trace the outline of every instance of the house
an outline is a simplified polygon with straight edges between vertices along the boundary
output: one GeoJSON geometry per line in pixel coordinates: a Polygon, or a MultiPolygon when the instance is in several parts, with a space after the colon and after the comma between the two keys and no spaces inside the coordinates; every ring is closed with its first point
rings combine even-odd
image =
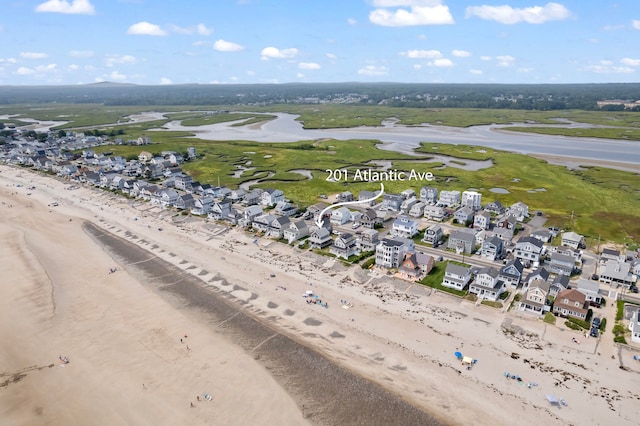
{"type": "Polygon", "coordinates": [[[492,260],[496,260],[502,256],[503,248],[503,243],[501,239],[494,235],[488,238],[482,243],[481,250],[481,256],[488,259],[492,260]]]}
{"type": "Polygon", "coordinates": [[[233,208],[231,202],[227,200],[228,201],[218,201],[214,203],[209,212],[207,216],[209,219],[218,220],[229,220],[233,217],[235,217],[236,212],[233,208]]]}
{"type": "Polygon", "coordinates": [[[294,205],[286,201],[282,200],[277,203],[274,209],[274,213],[278,215],[285,216],[292,216],[297,213],[298,209],[297,206],[294,205]]]}
{"type": "Polygon", "coordinates": [[[410,252],[405,255],[405,258],[398,269],[400,274],[404,277],[411,280],[420,280],[426,276],[433,269],[435,262],[434,258],[431,256],[421,252],[410,252]]]}
{"type": "Polygon", "coordinates": [[[260,204],[262,191],[256,189],[249,192],[247,192],[241,202],[242,205],[247,206],[251,206],[260,204]]]}
{"type": "Polygon", "coordinates": [[[472,221],[473,219],[474,213],[472,209],[466,206],[464,206],[455,211],[454,216],[455,221],[460,224],[466,225],[472,221]]]}
{"type": "Polygon", "coordinates": [[[284,201],[284,194],[281,190],[272,188],[266,188],[261,194],[261,204],[264,206],[270,206],[268,207],[274,206],[280,201],[284,201]]]}
{"type": "Polygon", "coordinates": [[[526,266],[534,265],[535,266],[539,265],[543,253],[544,245],[540,240],[532,237],[524,237],[516,242],[514,253],[514,257],[522,262],[526,266]]]}
{"type": "Polygon", "coordinates": [[[438,189],[433,187],[427,186],[425,186],[420,189],[420,195],[419,193],[420,200],[426,204],[434,204],[437,202],[438,196],[438,189]]]}
{"type": "Polygon", "coordinates": [[[509,208],[509,215],[514,216],[518,222],[522,222],[526,219],[525,218],[529,217],[528,206],[522,202],[518,202],[514,204],[509,208]]]}
{"type": "Polygon", "coordinates": [[[412,199],[410,198],[416,198],[416,195],[415,190],[409,188],[404,190],[399,194],[403,197],[404,200],[412,199]]]}
{"type": "Polygon", "coordinates": [[[471,208],[474,212],[481,209],[481,202],[482,196],[479,192],[467,190],[462,192],[461,201],[461,205],[471,208]]]}
{"type": "Polygon", "coordinates": [[[550,230],[543,228],[532,231],[530,234],[530,236],[538,239],[544,243],[546,243],[550,242],[552,238],[552,234],[550,230]]]}
{"type": "Polygon", "coordinates": [[[512,288],[517,288],[522,280],[524,267],[519,260],[515,259],[516,260],[512,260],[502,267],[499,274],[499,279],[503,281],[506,285],[512,288]]]}
{"type": "Polygon", "coordinates": [[[354,197],[352,193],[350,191],[346,191],[341,193],[336,196],[336,201],[339,202],[349,202],[354,201],[354,197]]]}
{"type": "Polygon", "coordinates": [[[179,193],[173,189],[160,189],[156,194],[157,202],[161,207],[165,208],[169,207],[174,206],[179,197],[179,193]]]}
{"type": "Polygon", "coordinates": [[[405,216],[400,216],[394,221],[392,226],[391,235],[395,237],[410,238],[414,237],[418,232],[418,223],[412,220],[405,216]]]}
{"type": "Polygon", "coordinates": [[[404,200],[401,205],[401,212],[405,214],[408,214],[411,209],[414,205],[418,203],[418,201],[415,197],[411,197],[404,200]]]}
{"type": "Polygon", "coordinates": [[[563,246],[553,246],[552,251],[556,253],[572,257],[576,263],[581,263],[582,259],[582,252],[581,250],[563,246]]]}
{"type": "Polygon", "coordinates": [[[440,191],[440,195],[438,200],[438,204],[447,207],[454,207],[460,204],[460,195],[461,197],[460,191],[445,191],[440,191]]]}
{"type": "Polygon", "coordinates": [[[574,232],[565,232],[561,234],[562,241],[561,244],[563,246],[570,247],[576,249],[580,248],[584,248],[584,237],[581,235],[574,232]]]}
{"type": "Polygon", "coordinates": [[[577,290],[586,296],[586,301],[595,305],[599,306],[602,302],[602,297],[600,291],[600,286],[598,282],[582,278],[579,278],[577,285],[577,290]]]}
{"type": "Polygon", "coordinates": [[[384,210],[388,210],[398,212],[401,210],[401,205],[404,200],[402,196],[397,194],[384,194],[381,209],[384,210]]]}
{"type": "Polygon", "coordinates": [[[290,222],[289,217],[285,216],[277,217],[270,222],[266,234],[266,236],[275,238],[280,239],[278,238],[283,238],[284,232],[289,226],[290,222]]]}
{"type": "Polygon", "coordinates": [[[189,194],[183,194],[179,196],[174,204],[175,207],[180,210],[189,210],[194,206],[195,200],[192,194],[188,193],[189,194]]]}
{"type": "Polygon", "coordinates": [[[241,202],[244,198],[247,192],[243,189],[242,188],[238,188],[233,190],[232,190],[229,197],[230,199],[233,203],[237,203],[241,202]]]}
{"type": "Polygon", "coordinates": [[[424,235],[422,239],[423,242],[433,245],[438,244],[442,239],[444,234],[442,229],[440,225],[436,224],[432,224],[425,230],[424,235]]]}
{"type": "Polygon", "coordinates": [[[515,231],[517,221],[516,217],[511,215],[507,215],[507,216],[497,221],[496,224],[497,227],[511,230],[515,231]]]}
{"type": "Polygon", "coordinates": [[[614,286],[622,286],[629,287],[635,282],[637,277],[632,272],[631,268],[632,264],[618,260],[607,260],[605,264],[600,269],[599,281],[610,284],[614,286]]]}
{"type": "Polygon", "coordinates": [[[411,240],[399,237],[388,237],[382,239],[376,247],[376,259],[375,264],[378,266],[388,268],[398,268],[404,259],[406,254],[410,251],[414,251],[414,242],[411,240]]]}
{"type": "Polygon", "coordinates": [[[622,258],[619,250],[612,249],[608,248],[603,248],[603,249],[600,256],[600,263],[606,263],[608,259],[609,260],[620,261],[624,261],[624,255],[622,258]]]}
{"type": "Polygon", "coordinates": [[[359,193],[358,197],[358,201],[364,204],[368,207],[374,206],[376,203],[375,199],[373,199],[376,195],[376,193],[371,191],[363,190],[362,189],[359,193]]]}
{"type": "Polygon", "coordinates": [[[142,162],[140,163],[145,163],[149,161],[153,158],[153,156],[150,152],[146,151],[141,151],[138,156],[138,161],[142,162]]]}
{"type": "Polygon", "coordinates": [[[477,295],[479,300],[486,300],[497,301],[500,296],[506,289],[505,283],[499,279],[499,271],[491,266],[482,268],[476,273],[474,282],[470,283],[469,292],[477,295]]]}
{"type": "Polygon", "coordinates": [[[331,223],[335,226],[343,225],[348,222],[349,222],[351,218],[351,214],[348,208],[343,206],[338,208],[331,211],[331,223]]]}
{"type": "Polygon", "coordinates": [[[443,221],[446,216],[446,211],[444,207],[435,205],[431,205],[427,204],[424,208],[424,217],[430,220],[437,221],[443,221]]]}
{"type": "Polygon", "coordinates": [[[629,328],[631,332],[631,337],[634,342],[640,343],[640,308],[632,309],[632,315],[629,321],[629,328]]]}
{"type": "Polygon", "coordinates": [[[369,229],[374,229],[378,225],[382,225],[382,218],[378,217],[375,210],[369,208],[363,212],[360,221],[361,225],[369,229]]]}
{"type": "MultiPolygon", "coordinates": [[[[253,205],[245,208],[242,212],[242,217],[240,221],[241,225],[247,227],[253,224],[256,218],[264,214],[262,207],[258,205],[253,205]]],[[[265,224],[264,231],[266,231],[266,222],[265,224]]]]}
{"type": "Polygon", "coordinates": [[[582,320],[585,320],[589,309],[589,305],[584,294],[575,289],[567,289],[560,292],[557,296],[554,302],[553,313],[565,317],[570,317],[582,320]]]}
{"type": "Polygon", "coordinates": [[[332,244],[332,240],[330,235],[330,231],[326,228],[322,227],[313,227],[311,231],[310,236],[308,240],[311,248],[323,248],[328,246],[332,244]]]}
{"type": "Polygon", "coordinates": [[[357,242],[355,237],[350,233],[345,232],[339,235],[333,242],[330,248],[330,252],[339,258],[347,259],[351,256],[359,253],[357,242]]]}
{"type": "MultiPolygon", "coordinates": [[[[315,219],[328,207],[328,203],[320,202],[315,204],[308,207],[307,210],[310,219],[315,219]]],[[[328,214],[330,218],[330,213],[328,213],[328,214]]],[[[324,214],[327,215],[327,213],[324,214]]]]}
{"type": "Polygon", "coordinates": [[[468,285],[471,280],[472,276],[470,267],[466,266],[459,265],[448,261],[442,283],[443,286],[461,291],[468,285]]]}
{"type": "Polygon", "coordinates": [[[499,238],[506,244],[511,242],[513,238],[514,234],[514,230],[513,229],[501,228],[494,228],[492,232],[494,233],[492,234],[496,236],[499,238]]]}
{"type": "Polygon", "coordinates": [[[521,301],[518,308],[521,311],[540,315],[549,311],[549,307],[547,304],[547,299],[549,292],[550,285],[548,282],[541,279],[534,279],[530,284],[521,301]]]}
{"type": "Polygon", "coordinates": [[[505,209],[501,202],[496,200],[487,204],[484,209],[489,212],[498,215],[500,215],[504,213],[505,209]]]}
{"type": "Polygon", "coordinates": [[[484,210],[475,214],[473,220],[473,228],[479,229],[486,230],[490,228],[491,220],[491,215],[488,211],[484,210]]]}
{"type": "Polygon", "coordinates": [[[575,263],[573,257],[557,253],[552,253],[550,257],[550,261],[547,267],[548,267],[549,271],[556,274],[570,276],[574,272],[575,268],[575,263]]]}
{"type": "Polygon", "coordinates": [[[455,250],[460,253],[471,254],[475,249],[475,235],[469,232],[464,231],[460,230],[454,230],[450,233],[447,245],[447,249],[455,250]]]}
{"type": "Polygon", "coordinates": [[[569,288],[570,281],[568,276],[564,275],[557,275],[554,279],[550,286],[549,296],[555,298],[560,292],[569,288]]]}
{"type": "Polygon", "coordinates": [[[423,216],[424,214],[425,203],[421,201],[418,201],[411,207],[408,213],[411,217],[419,218],[423,216]]]}
{"type": "Polygon", "coordinates": [[[190,187],[193,181],[192,177],[182,173],[177,175],[173,176],[176,188],[181,190],[186,191],[187,187],[190,187]]]}
{"type": "Polygon", "coordinates": [[[379,233],[372,229],[366,229],[359,234],[357,241],[359,248],[360,252],[366,252],[375,251],[376,247],[379,242],[379,233]]]}
{"type": "Polygon", "coordinates": [[[213,197],[207,196],[194,199],[194,203],[191,209],[191,214],[198,215],[204,215],[208,214],[212,207],[214,203],[213,197]]]}

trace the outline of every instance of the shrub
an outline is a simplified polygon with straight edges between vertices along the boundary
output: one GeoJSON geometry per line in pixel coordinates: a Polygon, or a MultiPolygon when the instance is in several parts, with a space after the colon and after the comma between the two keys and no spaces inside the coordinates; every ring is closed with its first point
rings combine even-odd
{"type": "Polygon", "coordinates": [[[546,323],[554,325],[556,321],[556,317],[550,312],[547,312],[542,320],[546,323]]]}
{"type": "Polygon", "coordinates": [[[599,327],[599,329],[601,333],[605,331],[606,327],[606,318],[603,318],[599,327]]]}
{"type": "Polygon", "coordinates": [[[509,291],[506,291],[502,293],[499,297],[500,300],[505,300],[509,297],[510,293],[509,291]]]}
{"type": "Polygon", "coordinates": [[[480,303],[491,307],[500,309],[503,306],[501,302],[495,301],[484,300],[480,303]]]}
{"type": "Polygon", "coordinates": [[[574,324],[583,329],[589,329],[590,327],[590,322],[583,320],[578,319],[569,317],[567,320],[568,321],[574,324]]]}
{"type": "Polygon", "coordinates": [[[617,336],[620,335],[624,335],[626,332],[626,328],[621,324],[615,324],[612,330],[613,334],[617,336]]]}
{"type": "Polygon", "coordinates": [[[372,257],[361,264],[361,268],[367,270],[365,269],[369,269],[374,263],[375,265],[375,257],[372,257]]]}
{"type": "Polygon", "coordinates": [[[624,301],[620,300],[619,300],[615,303],[617,303],[617,309],[615,319],[617,321],[619,321],[623,319],[624,311],[624,301]]]}
{"type": "Polygon", "coordinates": [[[573,330],[582,330],[582,327],[568,320],[566,321],[565,322],[565,326],[573,330]]]}
{"type": "Polygon", "coordinates": [[[627,344],[627,342],[624,336],[617,336],[614,338],[614,342],[617,343],[627,344]]]}

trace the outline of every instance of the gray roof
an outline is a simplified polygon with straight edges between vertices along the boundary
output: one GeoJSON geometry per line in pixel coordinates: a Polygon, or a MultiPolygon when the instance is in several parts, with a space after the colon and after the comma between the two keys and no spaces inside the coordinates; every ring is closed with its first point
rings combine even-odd
{"type": "Polygon", "coordinates": [[[448,263],[446,268],[445,270],[445,274],[448,273],[463,276],[467,274],[471,268],[462,266],[452,263],[448,263]]]}

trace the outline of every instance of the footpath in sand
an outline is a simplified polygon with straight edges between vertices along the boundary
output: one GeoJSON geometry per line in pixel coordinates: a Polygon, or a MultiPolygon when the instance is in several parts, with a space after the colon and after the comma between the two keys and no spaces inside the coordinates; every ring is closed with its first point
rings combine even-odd
{"type": "MultiPolygon", "coordinates": [[[[157,297],[121,264],[99,249],[80,228],[80,219],[90,220],[103,229],[124,238],[201,280],[203,287],[224,294],[242,305],[246,312],[318,350],[338,364],[372,380],[451,424],[536,424],[635,424],[640,408],[636,387],[640,366],[624,361],[626,370],[620,369],[621,356],[607,332],[602,339],[582,340],[580,346],[571,342],[576,332],[464,301],[374,273],[346,267],[337,262],[264,239],[257,240],[241,231],[193,219],[90,188],[65,189],[69,184],[19,169],[0,167],[0,193],[4,200],[2,230],[18,244],[31,232],[51,234],[47,242],[26,244],[24,265],[45,264],[47,256],[57,259],[39,271],[56,285],[44,285],[36,297],[37,271],[14,261],[16,251],[4,247],[3,266],[14,284],[0,289],[12,322],[23,321],[19,327],[1,326],[3,341],[17,342],[0,352],[9,362],[3,374],[57,362],[58,352],[72,359],[68,366],[35,370],[0,391],[0,413],[19,413],[18,420],[38,415],[58,419],[58,412],[93,414],[119,403],[125,408],[119,419],[145,412],[137,398],[154,381],[161,381],[147,404],[162,424],[172,419],[198,418],[202,403],[191,410],[189,403],[201,391],[212,388],[223,372],[232,384],[240,377],[264,377],[264,382],[250,385],[259,394],[260,408],[275,416],[273,424],[300,424],[301,408],[246,352],[224,340],[218,343],[203,318],[157,297]],[[170,369],[164,360],[150,364],[149,349],[141,349],[141,342],[157,341],[178,351],[169,358],[189,368],[170,369]],[[88,359],[81,376],[91,382],[90,388],[105,394],[97,403],[75,379],[64,382],[48,375],[80,370],[75,358],[88,359]],[[466,370],[452,355],[457,351],[479,360],[472,370],[466,370]],[[188,351],[178,340],[187,329],[191,340],[203,335],[211,342],[188,343],[194,350],[188,351]],[[39,390],[45,395],[31,400],[43,402],[27,411],[18,403],[39,390]],[[328,308],[306,303],[305,292],[312,291],[328,304],[328,308]],[[569,406],[551,406],[545,397],[548,393],[564,399],[569,406]],[[60,397],[68,398],[70,390],[76,399],[74,410],[58,403],[60,397]],[[504,378],[505,371],[523,377],[523,382],[504,378]],[[210,359],[224,356],[225,368],[213,369],[221,364],[210,359]],[[50,269],[65,275],[54,281],[50,269]],[[230,364],[247,358],[248,366],[230,364]],[[111,275],[107,270],[115,265],[120,269],[111,275]],[[203,353],[202,363],[190,362],[203,353]],[[60,204],[54,208],[45,207],[54,200],[60,204]],[[54,301],[57,315],[50,314],[54,301]],[[168,373],[157,377],[163,367],[168,373]],[[119,379],[125,386],[113,386],[119,379]]],[[[230,385],[223,393],[238,396],[226,408],[230,413],[249,416],[246,389],[230,385]]]]}

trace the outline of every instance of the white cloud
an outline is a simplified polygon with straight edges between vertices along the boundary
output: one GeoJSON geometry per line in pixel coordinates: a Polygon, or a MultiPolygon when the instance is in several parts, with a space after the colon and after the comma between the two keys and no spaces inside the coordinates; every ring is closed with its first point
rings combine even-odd
{"type": "Polygon", "coordinates": [[[201,23],[197,25],[192,27],[181,27],[177,25],[171,24],[169,26],[170,31],[178,34],[189,35],[197,34],[206,36],[212,34],[213,30],[209,28],[204,24],[201,23]]]}
{"type": "Polygon", "coordinates": [[[206,27],[206,25],[201,23],[196,26],[196,31],[199,35],[203,35],[204,36],[212,34],[213,30],[213,29],[206,27]]]}
{"type": "Polygon", "coordinates": [[[321,66],[319,64],[311,62],[310,63],[304,62],[302,62],[298,64],[298,68],[306,70],[316,70],[321,68],[321,66]]]}
{"type": "Polygon", "coordinates": [[[625,65],[635,67],[640,66],[640,59],[624,58],[620,60],[620,62],[625,65]]]}
{"type": "Polygon", "coordinates": [[[271,58],[281,59],[286,58],[293,58],[298,54],[298,50],[296,48],[280,49],[273,47],[267,47],[261,50],[261,56],[262,60],[268,60],[271,58]]]}
{"type": "Polygon", "coordinates": [[[49,64],[45,65],[40,65],[36,67],[36,71],[42,73],[42,72],[46,72],[55,71],[57,68],[57,64],[49,64]]]}
{"type": "Polygon", "coordinates": [[[334,54],[332,53],[328,53],[327,52],[326,57],[331,60],[336,60],[337,58],[338,57],[334,54]]]}
{"type": "Polygon", "coordinates": [[[453,56],[458,57],[470,57],[471,55],[471,53],[467,51],[463,50],[453,50],[452,53],[453,56]]]}
{"type": "Polygon", "coordinates": [[[388,74],[388,68],[384,66],[367,65],[363,68],[360,69],[356,72],[360,75],[375,76],[383,76],[388,74]]]}
{"type": "Polygon", "coordinates": [[[168,85],[173,84],[172,80],[168,79],[170,78],[162,77],[160,80],[160,84],[163,85],[168,85]]]}
{"type": "Polygon", "coordinates": [[[380,7],[370,12],[369,17],[370,22],[377,25],[396,27],[427,25],[454,24],[454,20],[447,6],[440,4],[440,1],[374,1],[374,6],[380,7]],[[409,9],[401,8],[392,10],[388,8],[394,8],[401,6],[409,7],[409,9]]]}
{"type": "Polygon", "coordinates": [[[66,68],[70,71],[74,71],[79,69],[80,67],[79,65],[75,64],[71,64],[66,68]]]}
{"type": "Polygon", "coordinates": [[[496,57],[497,63],[498,66],[503,67],[507,67],[512,66],[515,59],[514,57],[507,55],[501,55],[503,56],[498,56],[496,57]]]}
{"type": "Polygon", "coordinates": [[[357,20],[353,18],[348,18],[347,21],[348,24],[353,26],[357,24],[357,20]]]}
{"type": "Polygon", "coordinates": [[[440,58],[442,59],[436,59],[432,61],[430,61],[428,65],[430,66],[437,67],[450,67],[454,65],[452,61],[450,59],[444,58],[440,58]]]}
{"type": "Polygon", "coordinates": [[[305,74],[301,73],[297,73],[296,76],[297,78],[301,79],[305,77],[305,74]]]}
{"type": "Polygon", "coordinates": [[[73,50],[68,52],[68,55],[72,57],[86,58],[94,56],[94,52],[92,51],[85,51],[73,50]]]}
{"type": "Polygon", "coordinates": [[[484,55],[479,58],[484,61],[488,61],[492,60],[492,57],[490,56],[484,55]]]}
{"type": "Polygon", "coordinates": [[[485,20],[490,20],[505,24],[515,24],[521,22],[526,22],[532,24],[540,24],[548,21],[559,20],[564,20],[570,17],[571,13],[566,7],[558,3],[550,2],[543,6],[536,6],[521,8],[514,8],[508,5],[496,6],[483,5],[481,6],[471,6],[466,8],[466,17],[475,16],[485,20]]]}
{"type": "Polygon", "coordinates": [[[128,55],[119,55],[109,54],[105,56],[105,63],[107,67],[112,67],[117,64],[134,64],[138,61],[134,56],[128,55]]]}
{"type": "Polygon", "coordinates": [[[624,29],[624,25],[605,25],[603,28],[604,31],[615,31],[619,30],[624,29]]]}
{"type": "Polygon", "coordinates": [[[32,69],[25,67],[19,67],[16,71],[15,73],[19,75],[30,75],[35,73],[36,72],[32,69]]]}
{"type": "Polygon", "coordinates": [[[534,69],[530,67],[525,67],[527,68],[518,68],[516,71],[520,73],[528,73],[533,72],[534,69]]]}
{"type": "Polygon", "coordinates": [[[441,51],[435,50],[419,50],[415,49],[404,52],[401,52],[400,54],[409,58],[413,59],[432,58],[438,58],[442,57],[441,51]]]}
{"type": "Polygon", "coordinates": [[[615,66],[609,61],[603,60],[598,64],[587,66],[585,69],[588,71],[598,74],[617,74],[626,73],[624,74],[632,73],[635,71],[633,68],[626,66],[615,66]]]}
{"type": "Polygon", "coordinates": [[[110,75],[104,75],[110,80],[121,81],[125,81],[127,78],[127,76],[117,71],[114,71],[109,74],[110,75]]]}
{"type": "Polygon", "coordinates": [[[227,41],[220,39],[214,43],[213,48],[214,50],[224,52],[234,52],[243,50],[245,48],[242,45],[228,41],[227,41]]]}
{"type": "Polygon", "coordinates": [[[21,52],[20,55],[22,58],[29,59],[42,59],[47,57],[48,56],[46,53],[36,52],[21,52]]]}
{"type": "Polygon", "coordinates": [[[73,0],[70,2],[66,0],[49,0],[38,5],[35,9],[36,12],[61,13],[64,14],[75,14],[94,15],[95,11],[94,7],[89,0],[73,0]]]}
{"type": "Polygon", "coordinates": [[[468,71],[471,72],[469,73],[476,75],[482,75],[484,71],[476,69],[472,69],[468,71]]]}
{"type": "Polygon", "coordinates": [[[637,30],[640,30],[640,20],[632,20],[632,27],[637,30]]]}
{"type": "Polygon", "coordinates": [[[134,35],[166,36],[167,32],[155,24],[150,23],[145,21],[142,21],[137,23],[130,26],[127,31],[127,34],[134,35]]]}

